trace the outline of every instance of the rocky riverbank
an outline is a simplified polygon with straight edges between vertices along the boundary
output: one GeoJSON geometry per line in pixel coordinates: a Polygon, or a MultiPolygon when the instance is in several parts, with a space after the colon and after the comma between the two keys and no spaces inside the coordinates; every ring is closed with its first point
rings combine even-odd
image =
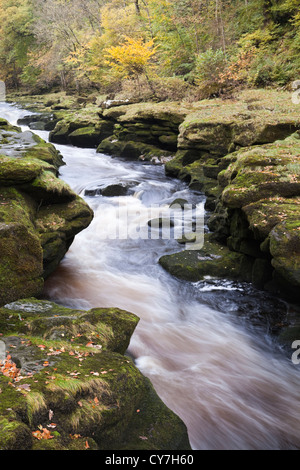
{"type": "MultiPolygon", "coordinates": [[[[183,422],[161,402],[148,379],[144,377],[125,354],[132,334],[139,320],[135,315],[118,309],[96,309],[85,311],[68,309],[40,299],[45,279],[55,270],[77,234],[92,222],[93,210],[59,178],[59,167],[64,164],[60,154],[53,145],[45,142],[32,132],[24,131],[1,118],[0,123],[0,387],[0,450],[51,450],[190,449],[186,428],[183,422]]],[[[41,121],[34,121],[47,126],[53,117],[51,113],[41,121]]]]}
{"type": "Polygon", "coordinates": [[[92,211],[85,202],[74,193],[68,185],[58,178],[59,168],[63,163],[62,158],[53,145],[46,143],[31,132],[21,132],[20,128],[12,126],[6,121],[2,119],[0,125],[0,213],[1,220],[0,237],[1,264],[0,269],[0,305],[29,296],[36,296],[41,293],[43,286],[43,280],[56,268],[68,249],[76,234],[88,226],[93,218],[92,211]]]}
{"type": "Polygon", "coordinates": [[[190,449],[185,426],[182,421],[161,402],[148,379],[141,374],[130,358],[124,355],[131,336],[138,322],[136,315],[117,309],[93,309],[89,311],[70,310],[47,301],[27,299],[0,308],[0,327],[1,333],[0,356],[0,449],[5,450],[90,450],[190,449]]]}
{"type": "Polygon", "coordinates": [[[113,101],[81,100],[64,96],[54,102],[38,97],[40,109],[47,113],[53,113],[50,138],[54,142],[73,143],[80,146],[97,147],[98,151],[126,158],[146,160],[155,163],[165,163],[166,175],[186,180],[192,190],[206,192],[206,208],[210,216],[208,223],[209,230],[203,250],[187,252],[183,247],[178,253],[167,256],[160,260],[162,266],[176,276],[188,280],[200,280],[207,275],[244,280],[289,299],[299,300],[300,233],[299,192],[299,105],[293,104],[289,92],[266,90],[247,90],[239,93],[229,99],[206,100],[195,103],[136,103],[113,101]]]}

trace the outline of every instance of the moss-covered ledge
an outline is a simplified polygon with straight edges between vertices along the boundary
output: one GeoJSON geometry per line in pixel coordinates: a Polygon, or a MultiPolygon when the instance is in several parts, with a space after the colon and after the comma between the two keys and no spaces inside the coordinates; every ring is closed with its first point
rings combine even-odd
{"type": "Polygon", "coordinates": [[[20,128],[11,125],[2,118],[0,124],[0,306],[19,298],[30,296],[38,296],[42,291],[44,279],[56,268],[71,244],[76,234],[88,226],[93,218],[92,210],[66,183],[59,178],[59,169],[64,163],[61,155],[52,144],[44,142],[41,138],[29,131],[21,132],[20,128]]]}
{"type": "Polygon", "coordinates": [[[186,428],[183,422],[161,402],[150,383],[135,366],[131,358],[125,355],[132,334],[139,320],[135,315],[119,309],[94,309],[87,311],[69,309],[47,301],[39,301],[31,297],[0,308],[0,450],[71,450],[138,449],[163,450],[190,449],[186,428]]]}

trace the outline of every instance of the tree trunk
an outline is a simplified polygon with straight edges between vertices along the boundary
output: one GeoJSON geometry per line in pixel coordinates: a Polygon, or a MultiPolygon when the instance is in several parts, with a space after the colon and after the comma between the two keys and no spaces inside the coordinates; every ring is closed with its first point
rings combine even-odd
{"type": "Polygon", "coordinates": [[[141,14],[140,11],[139,0],[135,0],[135,6],[136,12],[139,16],[141,14]]]}

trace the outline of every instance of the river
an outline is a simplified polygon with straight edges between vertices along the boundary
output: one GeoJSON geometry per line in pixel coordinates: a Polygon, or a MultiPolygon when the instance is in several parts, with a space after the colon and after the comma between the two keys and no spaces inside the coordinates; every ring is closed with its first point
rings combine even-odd
{"type": "MultiPolygon", "coordinates": [[[[204,195],[189,190],[185,183],[165,177],[163,166],[124,160],[97,153],[94,149],[85,149],[56,145],[62,154],[66,165],[61,168],[60,177],[88,202],[94,211],[95,217],[89,228],[77,235],[73,244],[58,269],[45,283],[44,297],[69,307],[87,309],[94,307],[117,307],[133,312],[141,319],[132,337],[128,352],[134,359],[137,367],[147,376],[166,405],[181,417],[187,427],[192,448],[196,450],[300,449],[300,383],[299,370],[268,334],[268,314],[276,314],[280,317],[289,306],[243,283],[210,279],[195,284],[174,279],[157,264],[160,256],[182,249],[176,240],[148,239],[141,237],[116,237],[116,226],[129,227],[134,233],[138,233],[137,227],[146,226],[152,206],[156,215],[157,204],[166,206],[176,198],[184,198],[204,210],[204,195]],[[131,182],[131,194],[119,197],[87,196],[84,192],[119,182],[131,182]]],[[[8,103],[0,103],[0,115],[14,124],[28,112],[8,103]]],[[[48,132],[36,131],[43,139],[48,140],[48,132]]]]}

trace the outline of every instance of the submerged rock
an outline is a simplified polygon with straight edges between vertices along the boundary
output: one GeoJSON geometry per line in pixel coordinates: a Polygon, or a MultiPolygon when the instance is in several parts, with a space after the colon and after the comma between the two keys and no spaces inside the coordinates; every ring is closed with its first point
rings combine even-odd
{"type": "Polygon", "coordinates": [[[133,192],[132,188],[140,183],[135,181],[121,182],[108,185],[109,186],[100,185],[95,188],[90,188],[85,190],[84,195],[91,197],[97,196],[112,197],[116,197],[128,195],[131,192],[133,192]]]}
{"type": "Polygon", "coordinates": [[[148,379],[143,376],[129,357],[125,355],[131,336],[139,320],[135,315],[119,309],[94,309],[87,311],[69,309],[50,302],[28,298],[0,308],[1,351],[0,376],[1,399],[0,404],[0,450],[106,450],[140,450],[190,450],[186,428],[183,422],[161,402],[148,379]]]}

